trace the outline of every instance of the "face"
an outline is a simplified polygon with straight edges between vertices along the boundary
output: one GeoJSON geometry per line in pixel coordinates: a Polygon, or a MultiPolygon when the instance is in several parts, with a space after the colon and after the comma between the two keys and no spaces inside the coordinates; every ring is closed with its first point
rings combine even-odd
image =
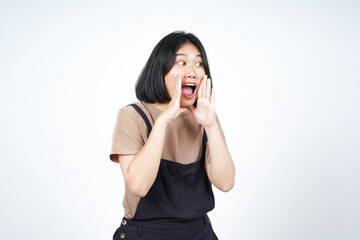
{"type": "Polygon", "coordinates": [[[205,74],[202,57],[200,52],[197,47],[193,44],[188,42],[183,44],[178,50],[176,54],[175,62],[173,66],[169,72],[164,76],[165,82],[165,86],[168,94],[172,99],[174,94],[176,85],[176,80],[179,76],[181,79],[182,92],[180,104],[181,107],[189,107],[193,105],[197,97],[198,88],[199,88],[201,80],[205,74]]]}

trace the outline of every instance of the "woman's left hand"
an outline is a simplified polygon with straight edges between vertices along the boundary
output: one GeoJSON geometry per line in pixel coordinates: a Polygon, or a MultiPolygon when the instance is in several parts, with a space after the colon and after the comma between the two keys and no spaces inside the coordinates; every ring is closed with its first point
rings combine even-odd
{"type": "Polygon", "coordinates": [[[211,87],[211,82],[209,78],[205,75],[202,80],[198,91],[197,106],[195,109],[193,106],[189,108],[193,114],[197,122],[205,127],[210,127],[214,126],[216,122],[215,105],[215,97],[214,88],[211,87]]]}

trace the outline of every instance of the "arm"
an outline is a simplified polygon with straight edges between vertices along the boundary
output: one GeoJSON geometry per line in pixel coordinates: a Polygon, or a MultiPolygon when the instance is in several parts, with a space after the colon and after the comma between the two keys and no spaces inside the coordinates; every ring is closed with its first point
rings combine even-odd
{"type": "Polygon", "coordinates": [[[180,108],[181,85],[179,82],[180,78],[178,78],[174,96],[166,108],[156,120],[148,139],[140,151],[135,155],[119,155],[118,158],[125,181],[132,192],[139,197],[145,196],[153,184],[156,178],[160,163],[164,142],[167,125],[180,114],[188,109],[180,108]]]}
{"type": "Polygon", "coordinates": [[[147,141],[140,151],[135,155],[119,155],[118,157],[122,172],[126,183],[131,191],[136,195],[140,197],[144,197],[145,196],[155,180],[158,170],[160,162],[165,135],[166,125],[156,121],[147,141]]]}
{"type": "Polygon", "coordinates": [[[194,115],[195,118],[198,123],[204,126],[206,132],[208,137],[209,156],[206,162],[206,169],[210,182],[220,190],[226,192],[232,189],[234,185],[235,171],[235,167],[224,139],[221,133],[220,126],[216,120],[215,107],[215,94],[214,88],[211,92],[211,86],[210,79],[204,78],[201,83],[198,93],[198,98],[197,107],[190,109],[194,115]]]}
{"type": "Polygon", "coordinates": [[[235,169],[234,164],[232,160],[226,144],[221,134],[219,123],[215,122],[214,126],[208,127],[204,127],[208,137],[209,156],[206,163],[206,169],[209,179],[212,183],[215,186],[222,191],[226,192],[232,189],[234,185],[235,169]]]}

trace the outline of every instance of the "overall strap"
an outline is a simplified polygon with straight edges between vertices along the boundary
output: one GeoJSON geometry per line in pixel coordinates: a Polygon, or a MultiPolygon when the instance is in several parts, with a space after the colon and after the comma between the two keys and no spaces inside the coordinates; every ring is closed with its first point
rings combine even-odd
{"type": "Polygon", "coordinates": [[[149,120],[144,112],[138,105],[134,104],[130,104],[129,106],[131,106],[135,108],[135,109],[141,116],[145,122],[148,130],[148,134],[149,136],[152,129],[152,127],[149,120]]]}
{"type": "Polygon", "coordinates": [[[205,130],[205,128],[203,132],[202,147],[202,158],[205,159],[206,149],[207,139],[207,135],[205,130]]]}

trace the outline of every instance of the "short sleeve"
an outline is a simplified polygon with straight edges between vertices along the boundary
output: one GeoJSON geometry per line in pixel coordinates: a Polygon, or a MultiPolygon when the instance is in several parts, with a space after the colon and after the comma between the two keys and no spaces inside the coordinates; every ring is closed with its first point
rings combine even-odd
{"type": "Polygon", "coordinates": [[[137,154],[144,145],[144,141],[142,136],[136,111],[132,107],[128,106],[119,110],[116,121],[115,127],[113,133],[112,140],[112,144],[110,156],[111,161],[118,162],[118,155],[121,154],[133,155],[137,154]]]}

